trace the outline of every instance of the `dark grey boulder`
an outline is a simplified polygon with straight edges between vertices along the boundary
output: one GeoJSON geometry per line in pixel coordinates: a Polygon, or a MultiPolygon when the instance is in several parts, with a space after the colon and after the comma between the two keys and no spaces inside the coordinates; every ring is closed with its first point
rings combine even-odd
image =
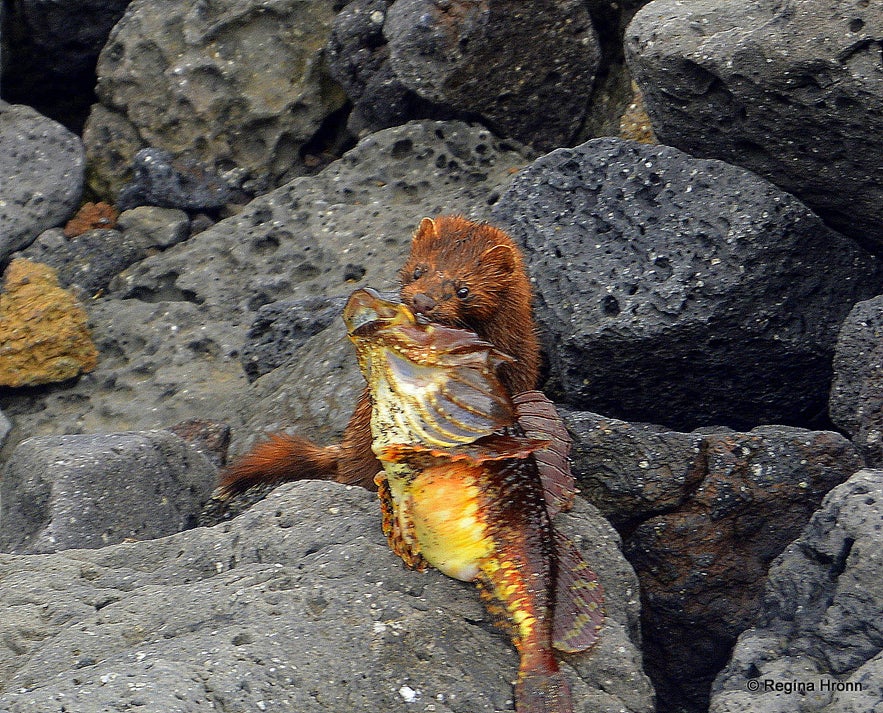
{"type": "Polygon", "coordinates": [[[883,283],[879,262],[848,239],[830,230],[800,202],[752,173],[719,161],[696,159],[670,147],[645,145],[613,139],[597,139],[572,149],[559,149],[541,158],[520,173],[493,210],[494,220],[523,243],[536,288],[536,312],[549,353],[551,372],[548,388],[557,400],[631,421],[650,421],[685,430],[704,424],[721,424],[744,429],[765,422],[810,425],[824,413],[831,376],[831,360],[839,325],[854,303],[877,293],[883,283]]]}
{"type": "Polygon", "coordinates": [[[145,148],[135,154],[132,165],[133,177],[120,191],[116,204],[119,209],[124,211],[141,206],[150,206],[197,211],[220,208],[233,199],[235,192],[216,172],[197,162],[186,158],[176,158],[171,152],[154,148],[145,148]]]}
{"type": "Polygon", "coordinates": [[[571,143],[582,125],[600,57],[598,43],[586,5],[578,0],[492,0],[482,3],[442,3],[431,0],[397,0],[388,10],[382,32],[389,43],[389,61],[396,78],[422,98],[479,116],[498,133],[545,150],[571,143]]]}
{"type": "Polygon", "coordinates": [[[94,295],[107,288],[112,279],[126,268],[147,256],[147,250],[139,245],[132,235],[113,229],[93,229],[71,238],[65,238],[61,230],[53,229],[44,233],[33,243],[19,254],[22,257],[47,264],[57,270],[60,284],[65,287],[76,285],[90,295],[94,295]]]}
{"type": "Polygon", "coordinates": [[[177,436],[167,431],[34,437],[19,444],[14,451],[0,481],[0,552],[52,552],[74,548],[95,548],[120,542],[127,538],[145,539],[165,536],[193,526],[214,485],[216,470],[206,459],[177,436]]]}
{"type": "Polygon", "coordinates": [[[656,688],[661,710],[701,711],[707,709],[712,681],[727,661],[737,636],[753,623],[760,610],[767,568],[802,530],[828,491],[862,467],[863,462],[855,447],[841,434],[779,426],[759,427],[744,433],[714,427],[683,434],[645,424],[632,424],[593,413],[560,410],[574,439],[573,468],[581,493],[607,516],[624,537],[624,552],[640,578],[645,663],[656,688]]]}
{"type": "Polygon", "coordinates": [[[150,206],[143,206],[122,212],[117,222],[118,229],[124,232],[145,250],[153,248],[164,249],[183,241],[189,237],[191,222],[187,214],[183,210],[150,206]]]}
{"type": "Polygon", "coordinates": [[[830,492],[802,533],[774,563],[770,571],[761,614],[756,625],[741,634],[730,661],[715,683],[710,709],[712,713],[732,713],[748,710],[766,713],[799,709],[808,713],[862,713],[879,709],[881,697],[881,648],[883,644],[879,624],[883,603],[883,580],[880,575],[883,540],[880,523],[883,518],[883,470],[863,470],[830,492]]]}
{"type": "MultiPolygon", "coordinates": [[[[510,710],[517,655],[505,635],[494,627],[473,585],[454,581],[433,570],[422,573],[407,570],[383,541],[376,495],[331,483],[306,482],[284,486],[232,522],[150,541],[48,555],[0,557],[0,626],[6,645],[0,649],[0,711],[56,710],[60,699],[68,709],[86,713],[130,707],[149,713],[237,710],[327,712],[433,710],[466,713],[510,710]]],[[[559,518],[560,528],[574,539],[598,573],[607,595],[607,617],[597,649],[587,654],[567,657],[563,670],[572,682],[578,709],[650,713],[653,709],[652,690],[640,667],[635,576],[618,550],[619,538],[590,505],[581,503],[574,514],[559,518]]]]}
{"type": "Polygon", "coordinates": [[[860,241],[876,252],[883,252],[883,141],[883,75],[881,71],[880,44],[883,39],[883,12],[878,2],[843,0],[803,0],[797,3],[733,0],[700,0],[684,3],[677,0],[655,0],[642,9],[627,28],[625,42],[629,66],[644,95],[645,102],[659,140],[697,156],[721,159],[748,168],[800,198],[832,227],[860,241]]]}
{"type": "Polygon", "coordinates": [[[831,417],[835,424],[850,434],[857,446],[863,453],[869,466],[878,467],[883,466],[883,296],[857,303],[843,323],[838,337],[833,364],[834,378],[831,389],[829,408],[831,417]]]}
{"type": "Polygon", "coordinates": [[[347,121],[347,129],[355,135],[399,125],[418,118],[450,118],[455,112],[422,98],[408,88],[396,76],[389,62],[389,46],[383,34],[383,28],[392,0],[352,0],[335,18],[326,51],[329,72],[343,87],[353,106],[347,121]]]}
{"type": "Polygon", "coordinates": [[[13,105],[0,101],[0,204],[0,266],[14,252],[27,246],[42,232],[65,222],[75,212],[82,193],[85,162],[84,148],[79,138],[56,122],[41,115],[29,107],[21,105],[13,105]]]}

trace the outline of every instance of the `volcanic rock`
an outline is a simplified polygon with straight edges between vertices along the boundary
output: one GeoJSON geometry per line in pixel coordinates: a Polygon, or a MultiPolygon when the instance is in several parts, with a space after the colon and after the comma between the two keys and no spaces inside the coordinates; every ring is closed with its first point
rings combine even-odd
{"type": "Polygon", "coordinates": [[[883,470],[862,470],[830,492],[803,532],[771,566],[761,615],[756,625],[741,635],[728,665],[715,682],[711,713],[734,713],[747,710],[771,713],[793,708],[793,701],[800,700],[800,709],[809,713],[859,713],[876,709],[881,699],[881,633],[878,625],[883,607],[883,581],[880,577],[882,547],[880,522],[883,517],[883,470]],[[790,683],[790,695],[784,688],[790,683]]]}
{"type": "Polygon", "coordinates": [[[811,425],[824,413],[831,376],[831,361],[839,325],[855,302],[876,294],[883,285],[880,263],[850,240],[830,230],[799,201],[747,171],[716,161],[695,159],[675,149],[612,139],[597,139],[572,149],[558,149],[521,172],[493,210],[494,220],[524,244],[529,270],[536,282],[536,312],[548,347],[551,375],[547,390],[558,400],[627,420],[661,423],[684,431],[709,423],[745,429],[765,422],[811,425]]]}
{"type": "Polygon", "coordinates": [[[643,7],[626,30],[626,50],[630,68],[643,93],[659,140],[696,156],[721,159],[755,172],[796,196],[833,227],[878,253],[883,252],[883,181],[879,180],[883,157],[883,77],[880,48],[883,37],[883,15],[879,3],[848,0],[804,0],[797,4],[751,0],[698,0],[685,3],[675,0],[656,0],[643,7]]]}

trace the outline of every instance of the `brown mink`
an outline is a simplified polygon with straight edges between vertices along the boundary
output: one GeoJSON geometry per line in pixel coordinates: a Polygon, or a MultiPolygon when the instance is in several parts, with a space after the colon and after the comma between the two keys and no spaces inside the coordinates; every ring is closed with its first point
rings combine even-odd
{"type": "MultiPolygon", "coordinates": [[[[433,322],[470,329],[517,360],[500,368],[500,379],[512,395],[536,388],[540,359],[531,303],[531,290],[522,254],[509,235],[497,228],[454,215],[423,219],[413,237],[410,253],[400,272],[401,298],[412,310],[433,322]]],[[[362,392],[340,444],[321,447],[303,438],[282,433],[272,434],[221,472],[217,496],[223,499],[257,484],[299,479],[323,479],[375,489],[374,476],[382,468],[371,450],[371,400],[367,389],[362,392]]]]}

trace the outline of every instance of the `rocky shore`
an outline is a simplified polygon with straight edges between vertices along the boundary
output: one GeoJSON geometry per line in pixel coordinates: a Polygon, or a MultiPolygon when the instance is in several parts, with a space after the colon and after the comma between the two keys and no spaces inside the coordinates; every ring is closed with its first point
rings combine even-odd
{"type": "Polygon", "coordinates": [[[597,649],[564,660],[579,712],[869,711],[883,701],[880,504],[883,500],[883,10],[875,3],[840,2],[582,1],[306,0],[53,4],[24,0],[3,6],[0,107],[0,711],[183,711],[510,711],[516,655],[469,587],[434,572],[407,572],[382,540],[376,496],[334,484],[305,482],[249,493],[225,508],[210,499],[219,466],[270,430],[287,429],[328,443],[340,436],[362,383],[339,316],[342,299],[358,286],[395,291],[397,270],[421,217],[454,212],[499,225],[522,244],[534,285],[545,363],[543,390],[555,400],[572,435],[579,505],[555,520],[591,561],[606,591],[608,616],[597,649]]]}

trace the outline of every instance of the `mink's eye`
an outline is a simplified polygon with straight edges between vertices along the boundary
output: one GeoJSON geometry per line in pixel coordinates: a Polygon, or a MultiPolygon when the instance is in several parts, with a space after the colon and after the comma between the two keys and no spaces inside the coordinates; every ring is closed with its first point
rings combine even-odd
{"type": "Polygon", "coordinates": [[[460,299],[464,299],[469,296],[470,292],[468,287],[464,286],[460,286],[456,291],[456,296],[460,299]]]}
{"type": "Polygon", "coordinates": [[[425,273],[425,269],[423,266],[419,266],[413,270],[412,279],[416,281],[425,273]]]}

